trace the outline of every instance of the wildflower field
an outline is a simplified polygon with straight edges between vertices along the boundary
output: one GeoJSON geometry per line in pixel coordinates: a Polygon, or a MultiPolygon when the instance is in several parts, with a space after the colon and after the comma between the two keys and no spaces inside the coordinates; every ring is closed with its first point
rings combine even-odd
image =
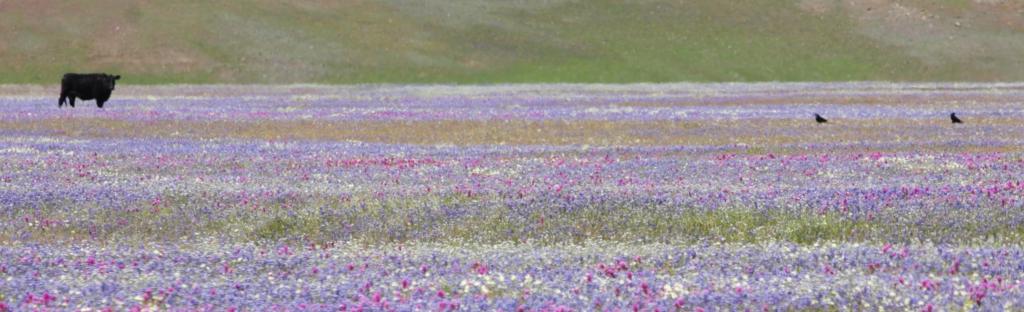
{"type": "Polygon", "coordinates": [[[411,86],[123,86],[101,110],[90,101],[59,110],[55,86],[0,86],[0,311],[83,310],[585,311],[818,310],[1024,310],[1024,84],[761,83],[739,84],[411,86]],[[950,124],[950,112],[956,112],[966,123],[950,124]],[[814,112],[831,119],[825,124],[814,123],[814,112]]]}

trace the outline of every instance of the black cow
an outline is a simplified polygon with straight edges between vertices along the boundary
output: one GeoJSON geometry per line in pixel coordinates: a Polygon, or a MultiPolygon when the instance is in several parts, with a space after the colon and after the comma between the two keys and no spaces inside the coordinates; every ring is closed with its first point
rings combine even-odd
{"type": "Polygon", "coordinates": [[[69,106],[74,107],[76,98],[84,100],[96,100],[97,107],[102,108],[104,103],[109,100],[112,91],[114,90],[116,81],[122,78],[118,75],[111,75],[99,73],[93,74],[84,74],[68,73],[63,76],[61,83],[61,92],[58,106],[62,107],[66,100],[70,98],[69,106]]]}

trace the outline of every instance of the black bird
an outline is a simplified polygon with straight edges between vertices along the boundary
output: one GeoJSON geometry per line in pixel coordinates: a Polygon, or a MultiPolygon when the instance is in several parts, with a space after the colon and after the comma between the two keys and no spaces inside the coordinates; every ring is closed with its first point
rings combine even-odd
{"type": "Polygon", "coordinates": [[[950,120],[951,118],[952,123],[957,124],[963,123],[961,119],[957,117],[955,113],[951,113],[950,116],[950,120]]]}
{"type": "Polygon", "coordinates": [[[816,113],[815,113],[815,121],[818,123],[826,123],[829,121],[818,114],[816,113]]]}

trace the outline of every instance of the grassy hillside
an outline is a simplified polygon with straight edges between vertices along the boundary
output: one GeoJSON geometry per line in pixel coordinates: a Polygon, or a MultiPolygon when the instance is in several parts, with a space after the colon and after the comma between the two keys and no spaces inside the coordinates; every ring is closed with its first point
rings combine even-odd
{"type": "Polygon", "coordinates": [[[749,0],[519,1],[489,0],[275,1],[66,1],[62,0],[0,1],[0,83],[55,83],[62,72],[104,71],[125,74],[127,83],[229,82],[252,83],[381,83],[591,82],[900,80],[919,81],[977,80],[1024,80],[1024,3],[1013,0],[749,0]]]}

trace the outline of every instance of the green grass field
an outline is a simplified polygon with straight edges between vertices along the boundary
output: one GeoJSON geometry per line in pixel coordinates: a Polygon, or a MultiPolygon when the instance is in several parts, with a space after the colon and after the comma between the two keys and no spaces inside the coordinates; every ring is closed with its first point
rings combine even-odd
{"type": "Polygon", "coordinates": [[[126,3],[121,1],[103,0],[85,3],[68,1],[0,1],[0,83],[55,83],[62,72],[122,72],[132,84],[177,83],[469,83],[550,82],[787,81],[893,80],[898,81],[999,81],[1024,79],[1024,4],[1014,1],[921,0],[899,1],[778,0],[698,1],[469,1],[300,1],[287,4],[264,0],[221,2],[164,1],[126,3]]]}

